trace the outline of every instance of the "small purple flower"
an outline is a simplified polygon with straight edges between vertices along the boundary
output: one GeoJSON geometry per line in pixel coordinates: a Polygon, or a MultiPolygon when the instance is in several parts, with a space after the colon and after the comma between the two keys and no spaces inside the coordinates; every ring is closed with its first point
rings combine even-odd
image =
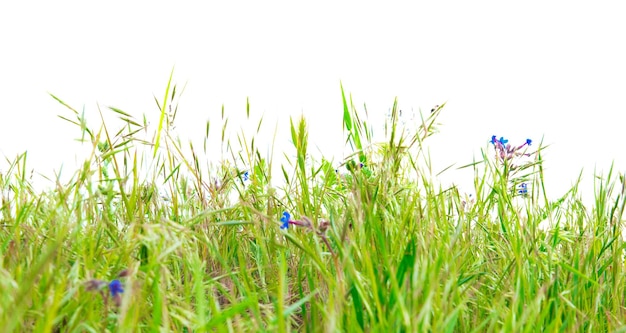
{"type": "Polygon", "coordinates": [[[120,294],[124,292],[124,290],[121,282],[117,279],[111,281],[108,286],[112,297],[115,297],[120,294]]]}
{"type": "Polygon", "coordinates": [[[286,210],[285,212],[284,210],[283,215],[280,220],[281,222],[280,230],[281,229],[288,229],[290,217],[291,217],[289,213],[286,210]]]}

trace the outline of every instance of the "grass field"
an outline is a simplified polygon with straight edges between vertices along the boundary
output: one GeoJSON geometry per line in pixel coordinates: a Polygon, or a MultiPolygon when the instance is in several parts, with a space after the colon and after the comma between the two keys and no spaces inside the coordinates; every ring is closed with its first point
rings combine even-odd
{"type": "Polygon", "coordinates": [[[445,106],[426,112],[411,132],[399,125],[396,103],[385,126],[386,140],[374,143],[366,116],[354,107],[342,87],[344,135],[349,156],[344,162],[312,157],[307,150],[309,128],[304,119],[292,119],[291,132],[292,151],[284,153],[284,164],[278,168],[255,147],[253,136],[237,135],[238,150],[221,134],[229,158],[215,165],[200,161],[198,148],[181,142],[173,133],[178,96],[170,78],[165,94],[157,102],[162,116],[149,141],[139,136],[147,130],[145,122],[115,108],[102,111],[116,114],[123,125],[89,128],[82,114],[53,95],[72,115],[63,118],[72,123],[93,152],[69,182],[57,182],[56,187],[39,194],[29,182],[26,153],[9,162],[0,175],[1,206],[0,211],[0,332],[241,332],[290,332],[589,332],[626,331],[623,218],[626,201],[624,176],[611,172],[596,179],[594,204],[586,208],[575,186],[556,201],[544,195],[541,142],[512,143],[486,132],[483,155],[463,167],[474,170],[475,194],[470,197],[454,188],[440,188],[433,177],[424,143],[436,132],[437,118],[445,106]]]}

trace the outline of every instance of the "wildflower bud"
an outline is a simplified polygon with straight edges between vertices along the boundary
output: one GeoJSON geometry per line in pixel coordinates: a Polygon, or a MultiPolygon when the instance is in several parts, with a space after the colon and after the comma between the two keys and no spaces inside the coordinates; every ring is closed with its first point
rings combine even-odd
{"type": "Polygon", "coordinates": [[[330,225],[330,222],[328,221],[321,221],[319,225],[318,229],[321,234],[324,234],[327,230],[330,225]]]}
{"type": "Polygon", "coordinates": [[[118,274],[118,278],[122,278],[127,277],[131,274],[130,273],[128,269],[125,269],[123,270],[118,274]]]}
{"type": "Polygon", "coordinates": [[[106,282],[101,280],[93,279],[91,280],[90,280],[85,283],[85,287],[87,291],[97,291],[102,289],[106,284],[106,282]]]}

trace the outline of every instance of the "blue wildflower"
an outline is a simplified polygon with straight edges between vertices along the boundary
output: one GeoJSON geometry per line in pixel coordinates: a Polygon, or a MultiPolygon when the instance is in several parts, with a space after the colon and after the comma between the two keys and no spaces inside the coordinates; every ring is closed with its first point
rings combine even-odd
{"type": "Polygon", "coordinates": [[[492,135],[491,141],[490,142],[495,145],[497,141],[498,142],[503,146],[505,146],[508,142],[510,140],[505,139],[504,137],[500,137],[500,140],[496,139],[496,135],[492,135]]]}
{"type": "Polygon", "coordinates": [[[280,230],[281,229],[288,229],[289,223],[290,218],[291,218],[290,214],[286,211],[285,212],[284,210],[283,215],[280,220],[281,222],[280,230]]]}
{"type": "Polygon", "coordinates": [[[112,297],[116,297],[118,295],[124,292],[124,290],[122,284],[119,280],[116,279],[110,282],[108,287],[112,297]]]}
{"type": "Polygon", "coordinates": [[[250,175],[249,171],[242,171],[244,172],[239,172],[238,177],[240,177],[240,181],[243,183],[245,183],[249,181],[250,179],[250,175]]]}
{"type": "Polygon", "coordinates": [[[526,144],[530,146],[532,142],[532,140],[531,139],[527,139],[526,142],[526,144]]]}
{"type": "Polygon", "coordinates": [[[524,195],[528,194],[528,185],[525,183],[521,183],[518,188],[518,194],[524,195]]]}

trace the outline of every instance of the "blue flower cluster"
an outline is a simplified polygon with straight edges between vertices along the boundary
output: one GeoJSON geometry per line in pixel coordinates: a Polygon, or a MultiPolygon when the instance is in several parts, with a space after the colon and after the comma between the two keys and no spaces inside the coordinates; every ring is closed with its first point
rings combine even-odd
{"type": "Polygon", "coordinates": [[[532,140],[528,139],[522,144],[516,147],[512,146],[508,144],[509,140],[508,140],[503,137],[496,139],[496,135],[493,135],[490,142],[495,146],[497,156],[503,161],[506,160],[510,160],[516,156],[530,156],[530,154],[520,152],[521,149],[532,144],[532,140]]]}

